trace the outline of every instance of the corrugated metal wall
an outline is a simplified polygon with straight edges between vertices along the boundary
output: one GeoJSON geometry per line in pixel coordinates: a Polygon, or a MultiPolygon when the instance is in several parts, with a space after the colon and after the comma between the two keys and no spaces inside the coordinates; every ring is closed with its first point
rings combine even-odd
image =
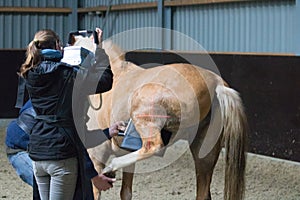
{"type": "MultiPolygon", "coordinates": [[[[161,11],[157,8],[153,8],[117,11],[111,11],[104,17],[93,12],[86,12],[78,13],[78,26],[72,26],[72,18],[71,13],[16,13],[0,12],[0,48],[24,48],[38,29],[45,28],[55,29],[65,42],[68,32],[75,27],[79,29],[92,29],[97,26],[104,28],[104,38],[107,38],[118,33],[136,28],[147,27],[160,27],[163,21],[166,27],[190,37],[199,43],[208,51],[227,52],[257,52],[280,53],[291,53],[300,54],[299,40],[300,30],[300,0],[265,0],[263,1],[254,1],[234,3],[226,3],[186,6],[166,6],[163,10],[165,15],[163,19],[160,18],[161,11]]],[[[46,7],[71,8],[78,3],[78,8],[86,8],[100,6],[141,3],[146,2],[159,2],[155,0],[60,0],[0,0],[0,7],[14,6],[27,7],[46,7]]],[[[165,39],[167,49],[178,50],[196,50],[178,39],[168,35],[165,39]]]]}
{"type": "Polygon", "coordinates": [[[129,4],[137,3],[148,2],[153,2],[157,0],[79,0],[79,6],[82,7],[86,7],[101,6],[105,5],[105,6],[109,5],[113,5],[126,4],[124,3],[129,4]]]}
{"type": "MultiPolygon", "coordinates": [[[[300,2],[293,0],[267,0],[265,1],[259,1],[232,3],[226,3],[190,6],[166,7],[165,11],[169,12],[170,17],[165,19],[166,28],[170,28],[175,31],[175,34],[182,33],[196,41],[208,51],[227,52],[240,52],[297,53],[294,41],[296,33],[300,34],[295,27],[295,21],[300,14],[294,13],[300,10],[295,8],[296,2],[300,2]]],[[[105,38],[120,32],[140,27],[159,26],[157,9],[138,10],[117,12],[110,12],[106,22],[105,31],[105,38]]],[[[167,49],[178,50],[198,50],[198,46],[193,47],[176,37],[169,37],[165,43],[172,44],[167,46],[167,49]]],[[[79,28],[90,28],[102,25],[104,19],[97,16],[85,16],[80,22],[79,28]]],[[[151,2],[152,1],[132,0],[108,0],[103,2],[103,5],[124,3],[151,2]]],[[[99,6],[99,2],[95,0],[86,1],[80,1],[85,7],[99,6]]]]}
{"type": "MultiPolygon", "coordinates": [[[[289,53],[293,52],[293,45],[292,36],[294,32],[293,27],[293,13],[294,1],[258,1],[256,2],[245,2],[225,4],[217,4],[197,6],[179,7],[173,13],[173,18],[174,30],[185,33],[199,42],[203,47],[209,51],[254,52],[281,52],[289,53]]],[[[178,46],[184,46],[180,41],[173,41],[175,50],[178,46]]]]}
{"type": "Polygon", "coordinates": [[[92,14],[87,14],[82,16],[79,21],[79,27],[82,29],[94,29],[95,27],[99,27],[103,28],[104,34],[104,38],[107,38],[121,32],[137,28],[146,27],[157,27],[157,13],[155,9],[148,9],[146,10],[131,10],[116,12],[110,12],[105,18],[101,16],[96,15],[95,13],[91,15],[92,14]]]}
{"type": "MultiPolygon", "coordinates": [[[[109,13],[105,17],[101,15],[97,15],[96,13],[86,13],[80,16],[79,25],[80,29],[92,29],[97,26],[102,28],[104,31],[104,38],[107,38],[119,33],[129,30],[137,28],[146,27],[157,27],[157,9],[149,9],[127,10],[115,12],[108,11],[108,7],[106,13],[109,13]]],[[[79,0],[79,6],[82,7],[108,6],[114,5],[127,4],[141,3],[146,2],[153,2],[156,0],[106,0],[102,1],[96,0],[79,0]]]]}
{"type": "MultiPolygon", "coordinates": [[[[41,29],[48,28],[55,30],[64,40],[71,29],[70,14],[56,13],[34,13],[0,12],[0,48],[26,48],[27,44],[31,41],[36,31],[41,29]]],[[[0,7],[36,7],[49,8],[47,7],[59,8],[70,7],[70,1],[46,0],[0,0],[0,7]]]]}

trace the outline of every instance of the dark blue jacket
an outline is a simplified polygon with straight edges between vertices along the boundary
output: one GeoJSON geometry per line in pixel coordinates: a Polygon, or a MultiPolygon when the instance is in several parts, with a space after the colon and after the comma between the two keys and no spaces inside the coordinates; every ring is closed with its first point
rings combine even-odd
{"type": "Polygon", "coordinates": [[[78,178],[80,187],[76,189],[75,199],[89,199],[92,191],[90,179],[98,174],[94,167],[82,142],[80,136],[85,128],[85,114],[88,108],[87,101],[87,95],[101,92],[105,92],[111,89],[112,85],[113,77],[109,64],[109,60],[103,49],[97,49],[95,55],[95,60],[89,69],[82,69],[60,62],[59,58],[48,57],[44,55],[43,60],[39,65],[29,70],[25,77],[26,85],[33,107],[37,114],[37,121],[33,127],[30,137],[29,150],[30,157],[34,160],[47,160],[64,159],[76,156],[79,162],[80,175],[78,178]]]}
{"type": "Polygon", "coordinates": [[[85,117],[88,105],[87,100],[87,95],[107,91],[112,88],[112,80],[113,76],[109,64],[109,60],[103,49],[97,49],[95,54],[96,58],[94,63],[89,69],[85,70],[62,63],[56,58],[49,58],[44,55],[44,60],[37,66],[28,71],[26,75],[26,85],[33,107],[37,114],[36,119],[38,120],[34,127],[30,136],[29,153],[30,157],[34,160],[49,160],[66,159],[78,155],[78,151],[82,152],[82,149],[78,149],[80,143],[80,136],[84,134],[85,126],[85,117]]]}

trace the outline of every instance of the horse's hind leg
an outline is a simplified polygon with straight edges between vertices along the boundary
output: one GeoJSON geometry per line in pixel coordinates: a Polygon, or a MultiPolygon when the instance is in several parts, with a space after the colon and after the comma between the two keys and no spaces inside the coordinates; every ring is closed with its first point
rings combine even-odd
{"type": "Polygon", "coordinates": [[[211,151],[206,157],[200,159],[199,156],[199,152],[203,138],[205,135],[209,125],[207,125],[203,128],[199,129],[197,134],[194,140],[190,146],[190,149],[192,153],[194,160],[196,172],[197,190],[197,195],[196,199],[199,200],[211,200],[210,186],[212,178],[214,168],[218,159],[221,148],[221,142],[220,138],[211,151]]]}

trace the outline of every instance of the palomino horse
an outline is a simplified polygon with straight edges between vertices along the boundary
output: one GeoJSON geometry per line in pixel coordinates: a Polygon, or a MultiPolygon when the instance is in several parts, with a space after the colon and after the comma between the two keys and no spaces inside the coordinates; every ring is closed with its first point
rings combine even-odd
{"type": "MultiPolygon", "coordinates": [[[[179,138],[192,138],[189,145],[195,164],[197,184],[197,200],[211,199],[210,188],[213,171],[223,145],[225,146],[225,158],[226,162],[225,173],[224,200],[238,200],[243,199],[245,184],[244,179],[246,160],[245,152],[247,133],[247,122],[241,99],[236,91],[228,87],[221,77],[210,71],[200,67],[189,64],[169,64],[148,69],[144,69],[130,62],[125,61],[124,52],[113,43],[107,42],[103,47],[110,58],[110,63],[114,76],[113,88],[108,92],[102,94],[102,107],[97,113],[97,121],[99,128],[107,128],[113,121],[126,120],[131,118],[141,137],[143,145],[141,149],[113,158],[103,170],[103,161],[108,154],[112,153],[125,152],[119,149],[120,142],[118,137],[114,138],[95,148],[89,149],[89,153],[99,171],[104,173],[113,172],[122,168],[130,167],[134,168],[134,163],[140,160],[148,158],[158,152],[163,148],[161,133],[162,128],[173,133],[170,144],[177,138],[176,134],[180,134],[179,138]],[[211,124],[219,125],[219,129],[210,129],[211,124]],[[213,138],[217,135],[214,142],[207,142],[206,138],[213,138]],[[219,112],[220,123],[211,116],[217,116],[219,112]],[[219,109],[212,109],[215,103],[219,109]],[[220,134],[213,132],[218,130],[220,134]],[[204,145],[206,150],[202,150],[204,145]]],[[[121,199],[128,200],[132,198],[132,189],[133,173],[124,171],[122,180],[121,199]]],[[[85,46],[82,42],[74,45],[85,46]]]]}

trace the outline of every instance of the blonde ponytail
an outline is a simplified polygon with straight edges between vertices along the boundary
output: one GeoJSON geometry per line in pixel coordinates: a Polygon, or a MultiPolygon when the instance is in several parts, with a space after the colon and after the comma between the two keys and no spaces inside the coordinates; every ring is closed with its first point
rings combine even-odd
{"type": "Polygon", "coordinates": [[[53,31],[48,29],[44,29],[46,30],[41,30],[36,33],[33,40],[29,43],[27,49],[26,54],[26,58],[25,62],[21,65],[19,74],[21,77],[25,77],[27,72],[32,68],[40,64],[41,60],[42,60],[41,55],[41,50],[44,49],[56,49],[57,42],[59,42],[59,38],[57,34],[53,31]]]}
{"type": "Polygon", "coordinates": [[[20,75],[23,77],[25,77],[26,72],[32,68],[36,65],[40,63],[41,59],[40,53],[40,49],[37,48],[36,43],[35,41],[31,41],[28,45],[26,53],[26,58],[25,62],[21,65],[20,71],[20,75]]]}

